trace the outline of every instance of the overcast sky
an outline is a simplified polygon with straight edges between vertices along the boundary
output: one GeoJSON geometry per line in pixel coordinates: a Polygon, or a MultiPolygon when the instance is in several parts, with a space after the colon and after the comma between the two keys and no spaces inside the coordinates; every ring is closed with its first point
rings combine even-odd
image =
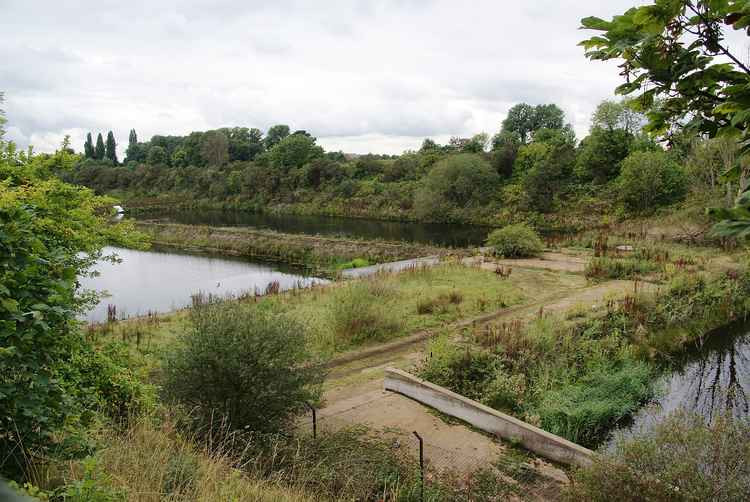
{"type": "Polygon", "coordinates": [[[148,1],[67,1],[1,0],[0,5],[0,91],[5,91],[9,137],[23,147],[32,143],[37,151],[53,151],[66,133],[80,151],[86,132],[114,130],[121,156],[131,127],[143,141],[155,134],[180,134],[226,126],[268,127],[279,122],[311,132],[326,149],[360,153],[394,153],[417,148],[426,136],[444,142],[452,135],[467,136],[484,131],[494,135],[509,108],[518,102],[559,104],[581,138],[588,131],[590,115],[598,102],[609,97],[620,81],[614,64],[587,61],[577,43],[589,34],[578,30],[582,16],[610,17],[643,0],[430,1],[426,0],[376,1],[148,1]]]}

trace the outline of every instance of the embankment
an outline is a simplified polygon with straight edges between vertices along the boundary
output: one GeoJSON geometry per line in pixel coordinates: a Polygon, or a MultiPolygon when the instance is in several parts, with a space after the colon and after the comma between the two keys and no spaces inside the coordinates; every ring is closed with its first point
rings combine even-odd
{"type": "Polygon", "coordinates": [[[152,222],[138,222],[136,226],[141,231],[148,235],[153,244],[165,247],[282,262],[308,267],[319,272],[331,274],[335,271],[337,265],[358,258],[363,258],[371,263],[382,263],[428,256],[444,256],[461,252],[454,250],[435,246],[404,242],[378,241],[284,233],[263,229],[228,227],[218,227],[152,222]]]}

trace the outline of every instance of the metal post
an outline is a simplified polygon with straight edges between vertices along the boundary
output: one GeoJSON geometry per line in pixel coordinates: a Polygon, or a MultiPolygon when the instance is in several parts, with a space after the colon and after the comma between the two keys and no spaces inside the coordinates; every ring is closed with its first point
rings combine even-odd
{"type": "Polygon", "coordinates": [[[313,421],[313,436],[315,440],[317,436],[317,421],[316,410],[311,404],[307,403],[306,402],[307,405],[310,409],[312,413],[313,421]]]}
{"type": "Polygon", "coordinates": [[[420,475],[420,501],[424,501],[424,463],[423,444],[423,440],[421,436],[415,431],[413,431],[414,436],[418,439],[419,443],[419,453],[420,475]]]}

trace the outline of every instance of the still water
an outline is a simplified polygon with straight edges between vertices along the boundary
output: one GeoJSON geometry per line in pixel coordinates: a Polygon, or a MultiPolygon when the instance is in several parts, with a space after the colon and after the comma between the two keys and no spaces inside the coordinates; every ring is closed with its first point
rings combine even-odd
{"type": "Polygon", "coordinates": [[[737,323],[707,334],[702,345],[697,345],[677,360],[673,366],[674,370],[659,382],[660,392],[658,398],[634,415],[631,425],[620,432],[626,436],[649,430],[671,413],[680,409],[703,416],[708,422],[720,414],[741,418],[750,418],[750,403],[747,392],[750,387],[750,323],[737,323]]]}
{"type": "Polygon", "coordinates": [[[109,247],[104,250],[106,254],[116,253],[121,259],[120,263],[99,262],[94,268],[100,274],[96,277],[80,279],[84,288],[107,292],[109,295],[84,317],[93,322],[107,321],[107,305],[115,305],[118,318],[143,315],[150,311],[165,312],[191,305],[191,296],[199,292],[224,296],[264,290],[270,282],[278,281],[282,290],[294,287],[306,287],[313,283],[326,283],[324,279],[305,276],[302,272],[282,265],[253,262],[247,260],[169,252],[155,250],[141,251],[109,247]]]}
{"type": "Polygon", "coordinates": [[[136,213],[128,213],[127,216],[139,219],[152,219],[187,224],[200,224],[216,226],[244,226],[274,230],[285,233],[299,233],[315,235],[340,235],[368,239],[380,239],[396,241],[406,241],[455,247],[482,246],[491,228],[482,226],[453,224],[402,222],[322,216],[277,215],[238,211],[204,210],[180,210],[136,213]]]}

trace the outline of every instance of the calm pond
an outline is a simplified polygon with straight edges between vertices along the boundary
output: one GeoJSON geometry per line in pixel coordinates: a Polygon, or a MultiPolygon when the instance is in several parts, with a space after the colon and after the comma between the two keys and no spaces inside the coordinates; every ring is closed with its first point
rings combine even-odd
{"type": "Polygon", "coordinates": [[[103,298],[99,304],[85,316],[86,321],[95,322],[106,321],[108,304],[116,306],[118,318],[131,317],[153,312],[166,312],[192,304],[190,296],[199,292],[223,296],[265,290],[269,283],[277,281],[282,290],[294,287],[306,287],[313,283],[326,283],[326,280],[307,276],[302,272],[284,265],[253,262],[246,260],[153,250],[141,251],[109,247],[104,250],[106,254],[116,253],[122,261],[118,263],[101,262],[93,268],[100,273],[97,277],[80,279],[84,288],[108,292],[110,296],[103,298]]]}
{"type": "Polygon", "coordinates": [[[676,361],[675,370],[661,380],[659,397],[635,414],[630,425],[619,432],[627,436],[650,430],[653,426],[671,413],[679,409],[699,414],[709,421],[721,414],[729,415],[739,418],[748,418],[750,414],[750,403],[747,392],[750,387],[750,322],[733,324],[710,333],[706,335],[704,344],[689,351],[676,361]]]}
{"type": "Polygon", "coordinates": [[[126,216],[140,219],[159,220],[187,224],[200,224],[216,226],[244,226],[274,230],[285,233],[298,233],[314,235],[338,235],[369,239],[380,239],[396,241],[406,241],[455,247],[482,246],[491,228],[482,226],[451,224],[404,222],[322,216],[277,215],[238,211],[204,210],[180,210],[176,211],[142,212],[130,213],[126,216]]]}

